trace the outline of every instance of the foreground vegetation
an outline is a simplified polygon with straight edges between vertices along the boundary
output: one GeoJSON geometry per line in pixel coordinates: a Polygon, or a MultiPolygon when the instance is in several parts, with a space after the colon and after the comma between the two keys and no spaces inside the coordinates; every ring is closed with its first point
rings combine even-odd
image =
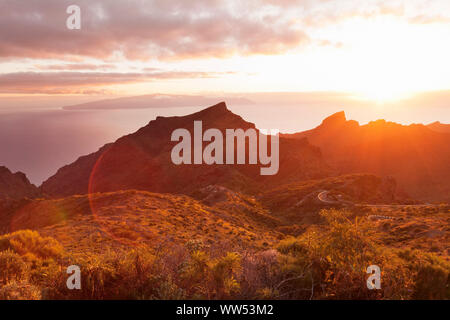
{"type": "Polygon", "coordinates": [[[164,243],[151,247],[144,245],[131,248],[106,248],[101,254],[87,251],[82,253],[68,252],[56,239],[41,236],[37,231],[26,230],[0,236],[0,299],[450,299],[450,262],[433,254],[407,248],[389,248],[381,244],[380,239],[366,218],[353,217],[351,213],[341,210],[323,210],[320,214],[325,223],[311,227],[298,237],[287,237],[271,248],[261,249],[229,248],[225,250],[221,243],[207,244],[199,240],[191,240],[184,243],[164,243]],[[67,278],[66,267],[74,264],[81,267],[82,290],[68,290],[66,284],[67,278]],[[366,286],[366,268],[370,265],[378,265],[381,269],[381,290],[368,290],[366,286]]]}

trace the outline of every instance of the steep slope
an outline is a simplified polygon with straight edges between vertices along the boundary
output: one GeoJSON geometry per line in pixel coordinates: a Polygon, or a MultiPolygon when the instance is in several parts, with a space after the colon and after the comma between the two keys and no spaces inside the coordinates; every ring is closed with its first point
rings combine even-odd
{"type": "Polygon", "coordinates": [[[396,181],[390,178],[382,178],[368,174],[352,174],[321,179],[304,181],[298,181],[294,183],[278,186],[272,189],[265,190],[263,194],[259,197],[259,201],[276,217],[286,222],[290,222],[313,223],[318,221],[318,213],[321,209],[333,207],[353,207],[354,204],[390,204],[398,202],[405,201],[405,199],[399,199],[396,192],[396,181]],[[324,192],[328,193],[327,194],[328,201],[321,201],[319,195],[324,192]]]}
{"type": "Polygon", "coordinates": [[[283,136],[298,139],[307,138],[311,144],[319,146],[325,158],[335,169],[338,174],[367,172],[382,176],[392,176],[397,180],[400,189],[406,191],[411,197],[431,201],[448,201],[450,192],[450,169],[448,162],[450,155],[450,135],[433,131],[423,125],[412,125],[406,126],[382,120],[377,120],[361,126],[355,121],[347,120],[343,111],[324,120],[321,125],[314,129],[300,133],[283,136]]]}
{"type": "Polygon", "coordinates": [[[0,166],[0,199],[5,198],[11,198],[15,199],[29,197],[31,198],[39,195],[39,191],[37,187],[30,183],[30,182],[24,173],[21,172],[13,173],[7,168],[3,166],[0,166]]]}
{"type": "Polygon", "coordinates": [[[62,168],[53,176],[43,183],[42,188],[43,192],[55,197],[92,192],[104,192],[131,189],[146,190],[154,192],[176,192],[189,194],[197,189],[213,184],[220,184],[235,190],[256,192],[261,184],[286,182],[294,180],[316,178],[327,174],[327,168],[324,163],[319,149],[310,145],[306,139],[280,139],[280,169],[277,175],[262,177],[260,173],[260,165],[176,165],[172,163],[170,156],[172,148],[178,142],[171,142],[171,134],[175,129],[184,128],[190,131],[193,138],[194,120],[202,120],[203,131],[212,128],[218,128],[225,137],[225,129],[244,129],[255,128],[254,124],[247,122],[227,109],[224,102],[184,117],[159,117],[134,133],[119,139],[115,142],[105,146],[95,153],[79,158],[76,162],[62,168]]]}
{"type": "MultiPolygon", "coordinates": [[[[145,244],[155,247],[160,243],[183,244],[193,240],[200,241],[207,245],[220,242],[251,247],[263,247],[263,242],[274,242],[279,234],[272,228],[278,224],[274,218],[267,221],[258,216],[264,217],[264,209],[247,206],[241,206],[239,201],[232,199],[223,202],[220,206],[208,205],[184,195],[159,194],[143,191],[129,190],[110,193],[76,196],[60,199],[41,199],[23,203],[11,216],[6,232],[28,229],[37,230],[42,234],[54,237],[66,247],[78,252],[89,251],[102,252],[106,246],[134,246],[145,244]],[[236,209],[231,213],[227,209],[234,204],[236,209]]],[[[0,220],[0,226],[5,222],[0,220]]]]}

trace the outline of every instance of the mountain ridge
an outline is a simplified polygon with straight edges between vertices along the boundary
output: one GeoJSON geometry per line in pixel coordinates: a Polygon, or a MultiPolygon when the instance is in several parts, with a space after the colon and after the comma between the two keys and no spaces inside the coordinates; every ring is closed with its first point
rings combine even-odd
{"type": "Polygon", "coordinates": [[[450,137],[447,133],[437,132],[421,124],[404,125],[380,119],[361,126],[357,121],[345,119],[345,115],[341,112],[333,115],[324,120],[322,124],[313,129],[293,134],[284,134],[283,137],[294,139],[307,139],[311,144],[319,147],[327,161],[338,174],[357,173],[370,173],[382,176],[392,176],[399,182],[399,188],[417,199],[431,201],[448,201],[450,192],[450,171],[447,163],[450,156],[450,148],[448,142],[450,137]]]}
{"type": "Polygon", "coordinates": [[[444,124],[439,121],[436,121],[432,123],[427,125],[428,128],[434,131],[445,133],[450,133],[450,124],[444,124]]]}
{"type": "Polygon", "coordinates": [[[56,174],[45,181],[40,187],[43,192],[51,196],[66,196],[77,194],[134,189],[156,192],[174,192],[189,193],[198,188],[217,183],[241,191],[257,191],[263,181],[285,181],[296,179],[316,178],[328,174],[319,149],[311,145],[305,140],[280,139],[280,172],[273,178],[260,177],[259,166],[249,165],[209,165],[175,166],[170,159],[171,148],[177,143],[171,141],[171,133],[177,128],[186,128],[193,136],[193,124],[196,119],[202,121],[203,129],[215,128],[224,133],[226,129],[257,129],[253,123],[248,122],[228,109],[225,102],[221,102],[198,112],[185,116],[159,117],[133,133],[122,137],[111,144],[107,144],[96,152],[80,158],[75,162],[60,169],[56,174]]]}
{"type": "Polygon", "coordinates": [[[257,194],[262,187],[268,184],[275,186],[305,180],[356,173],[374,174],[381,177],[393,177],[398,183],[399,192],[421,201],[448,201],[450,174],[445,163],[450,154],[448,147],[448,134],[430,129],[429,125],[415,124],[407,126],[383,120],[372,121],[362,126],[357,121],[348,120],[344,111],[337,112],[324,119],[320,125],[313,129],[293,134],[280,134],[280,171],[275,177],[260,177],[257,166],[247,165],[232,166],[215,165],[175,166],[170,159],[170,151],[175,143],[170,141],[170,133],[177,128],[186,128],[193,135],[193,121],[202,120],[204,130],[216,127],[223,132],[227,129],[256,129],[255,125],[229,110],[224,101],[189,115],[183,116],[158,117],[133,133],[123,136],[112,143],[106,144],[95,152],[80,157],[75,161],[61,168],[44,182],[39,188],[42,193],[52,197],[59,197],[96,192],[108,192],[130,189],[134,189],[155,192],[184,193],[189,194],[200,188],[213,184],[220,184],[237,191],[257,194]]]}
{"type": "Polygon", "coordinates": [[[0,166],[0,198],[17,198],[34,197],[39,196],[39,189],[35,185],[31,184],[27,177],[24,173],[20,172],[12,173],[8,168],[4,166],[0,166]]]}

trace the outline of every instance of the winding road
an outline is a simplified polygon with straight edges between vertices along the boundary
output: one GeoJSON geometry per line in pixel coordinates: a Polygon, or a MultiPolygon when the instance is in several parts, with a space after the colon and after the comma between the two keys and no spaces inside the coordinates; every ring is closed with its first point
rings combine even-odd
{"type": "Polygon", "coordinates": [[[329,191],[325,190],[320,192],[317,196],[318,200],[323,203],[328,204],[340,205],[344,204],[345,205],[362,206],[366,206],[382,208],[392,208],[409,207],[413,207],[417,208],[419,207],[440,206],[436,204],[425,203],[427,204],[411,204],[407,205],[397,204],[356,204],[349,201],[337,200],[331,200],[329,197],[329,191]]]}

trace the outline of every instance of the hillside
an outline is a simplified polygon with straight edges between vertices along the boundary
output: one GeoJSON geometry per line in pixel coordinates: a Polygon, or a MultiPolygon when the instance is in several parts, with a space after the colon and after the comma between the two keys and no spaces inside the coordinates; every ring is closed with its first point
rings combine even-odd
{"type": "Polygon", "coordinates": [[[446,133],[450,133],[450,124],[445,124],[441,123],[438,121],[432,123],[427,125],[428,128],[434,131],[439,132],[446,133]]]}
{"type": "Polygon", "coordinates": [[[5,198],[12,198],[14,199],[28,197],[35,197],[39,195],[39,191],[37,187],[30,183],[30,182],[24,173],[21,172],[13,173],[7,168],[3,166],[0,166],[0,199],[5,198]]]}
{"type": "Polygon", "coordinates": [[[300,181],[280,186],[264,191],[258,199],[276,216],[284,221],[287,226],[291,223],[307,224],[318,223],[318,212],[323,209],[332,207],[337,208],[351,208],[356,205],[367,204],[373,205],[399,203],[408,201],[396,193],[396,184],[395,180],[387,178],[383,179],[374,175],[364,174],[347,175],[306,181],[300,181]],[[326,191],[328,200],[320,199],[319,194],[326,191]]]}
{"type": "Polygon", "coordinates": [[[9,232],[26,229],[39,230],[42,234],[52,236],[66,247],[77,252],[102,250],[106,247],[150,245],[154,246],[165,241],[176,244],[182,244],[192,239],[202,240],[206,245],[220,242],[241,245],[245,247],[263,247],[263,243],[273,243],[278,233],[273,230],[279,222],[268,215],[265,210],[255,202],[236,194],[234,199],[222,199],[220,204],[210,206],[186,196],[154,193],[130,190],[111,193],[96,194],[89,196],[72,196],[67,198],[54,200],[36,200],[24,203],[11,215],[9,221],[3,216],[0,225],[4,230],[9,225],[9,232]]]}
{"type": "MultiPolygon", "coordinates": [[[[266,208],[263,201],[240,194],[220,186],[208,186],[197,194],[199,201],[187,196],[151,193],[131,190],[47,200],[30,200],[19,205],[7,223],[11,228],[6,234],[0,234],[0,262],[5,263],[9,270],[0,274],[0,299],[290,299],[450,299],[448,290],[450,267],[448,217],[450,206],[419,206],[365,205],[333,210],[334,205],[325,205],[316,215],[316,222],[285,220],[287,216],[266,208]],[[372,263],[379,265],[383,271],[383,290],[371,291],[366,288],[366,267],[372,263]],[[74,264],[79,265],[83,273],[81,290],[68,290],[66,267],[74,264]]],[[[350,181],[353,185],[377,183],[377,179],[366,177],[342,177],[338,182],[350,181]]],[[[332,181],[316,181],[310,185],[331,187],[332,181]]],[[[352,190],[344,185],[341,192],[352,190]]]]}
{"type": "Polygon", "coordinates": [[[0,218],[0,230],[4,233],[27,229],[38,230],[40,234],[54,238],[68,250],[75,253],[91,252],[100,254],[105,248],[124,250],[145,245],[154,248],[164,243],[174,246],[182,246],[194,239],[212,248],[225,247],[243,250],[263,250],[289,235],[298,236],[317,226],[322,226],[324,221],[320,214],[323,209],[345,209],[354,216],[371,220],[372,228],[379,230],[379,238],[386,246],[401,248],[410,247],[436,253],[448,259],[450,253],[445,249],[450,240],[446,227],[450,207],[418,204],[401,204],[405,199],[397,197],[394,181],[370,175],[349,175],[337,177],[293,183],[266,190],[256,197],[242,194],[218,185],[211,185],[197,190],[192,196],[155,193],[133,190],[70,196],[66,198],[17,201],[10,207],[9,214],[0,218]],[[321,200],[319,194],[328,191],[327,200],[321,200]]]}
{"type": "Polygon", "coordinates": [[[449,234],[447,229],[450,206],[405,205],[385,204],[391,202],[396,193],[392,188],[392,183],[370,175],[350,175],[286,185],[268,191],[257,198],[238,193],[221,186],[211,185],[198,191],[194,198],[183,195],[161,194],[133,190],[77,196],[58,199],[39,199],[13,202],[7,215],[2,214],[0,221],[0,234],[28,229],[38,230],[40,234],[54,238],[72,253],[90,252],[99,254],[106,248],[124,250],[145,245],[155,248],[164,243],[176,246],[184,245],[194,239],[206,245],[216,248],[221,246],[245,250],[262,250],[289,235],[297,236],[316,226],[322,226],[324,221],[319,212],[325,209],[345,209],[354,216],[372,220],[372,227],[379,230],[379,238],[388,246],[401,248],[410,247],[436,253],[448,259],[450,254],[448,250],[449,234]],[[321,202],[317,195],[324,190],[331,191],[330,197],[339,200],[334,203],[321,202]]]}
{"type": "Polygon", "coordinates": [[[360,125],[355,121],[346,119],[344,111],[333,115],[324,120],[320,126],[308,131],[283,136],[288,138],[301,139],[307,138],[311,144],[320,147],[324,157],[337,174],[356,173],[369,173],[381,176],[392,176],[398,183],[399,189],[404,191],[413,198],[429,201],[448,201],[450,192],[450,168],[447,163],[450,156],[449,134],[433,131],[423,125],[412,125],[406,126],[382,120],[373,121],[365,125],[360,125]]]}

